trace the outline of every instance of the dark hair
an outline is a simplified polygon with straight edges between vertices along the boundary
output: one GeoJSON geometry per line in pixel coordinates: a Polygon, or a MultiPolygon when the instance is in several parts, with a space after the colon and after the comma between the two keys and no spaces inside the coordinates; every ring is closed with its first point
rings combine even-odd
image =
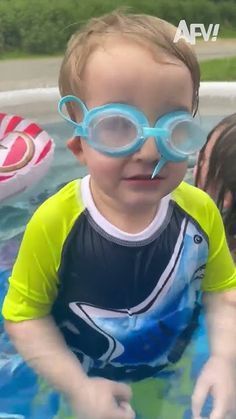
{"type": "MultiPolygon", "coordinates": [[[[236,113],[235,113],[228,116],[223,119],[208,133],[206,142],[203,147],[200,151],[198,157],[196,172],[195,179],[195,186],[198,186],[199,181],[201,173],[201,168],[204,157],[205,149],[213,134],[216,131],[220,128],[222,128],[222,132],[221,133],[218,138],[218,139],[223,136],[225,130],[227,132],[227,128],[231,126],[236,125],[236,113]]],[[[205,191],[206,187],[206,180],[203,188],[205,191]]]]}
{"type": "MultiPolygon", "coordinates": [[[[227,237],[229,237],[236,234],[236,156],[236,113],[224,119],[209,133],[207,140],[208,142],[215,130],[221,127],[223,128],[212,149],[209,161],[208,171],[205,180],[203,189],[206,190],[210,185],[215,186],[216,196],[216,203],[220,211],[223,216],[227,237]],[[232,196],[232,203],[231,207],[224,210],[224,201],[227,192],[230,192],[232,196]]],[[[197,186],[201,171],[201,163],[200,159],[203,159],[206,145],[201,151],[202,154],[199,158],[196,179],[196,184],[197,186]]]]}

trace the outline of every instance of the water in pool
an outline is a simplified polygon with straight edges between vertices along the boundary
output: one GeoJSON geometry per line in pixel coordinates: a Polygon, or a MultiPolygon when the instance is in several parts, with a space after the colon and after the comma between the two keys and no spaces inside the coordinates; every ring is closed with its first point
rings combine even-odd
{"type": "MultiPolygon", "coordinates": [[[[79,166],[75,159],[65,147],[65,141],[71,134],[66,125],[61,123],[47,124],[43,127],[52,135],[56,143],[56,150],[53,164],[49,172],[39,184],[20,195],[2,203],[0,210],[0,306],[7,288],[7,279],[13,263],[25,226],[35,209],[50,195],[71,179],[83,176],[86,172],[85,168],[79,166]]],[[[26,366],[9,341],[4,331],[2,318],[0,316],[0,418],[21,419],[68,419],[72,417],[69,412],[66,403],[59,397],[58,393],[48,386],[39,378],[35,374],[30,368],[26,366]]],[[[200,367],[207,355],[207,344],[203,324],[196,335],[193,343],[188,349],[180,363],[172,370],[164,371],[160,379],[146,380],[133,385],[134,400],[133,404],[137,414],[137,419],[191,419],[190,405],[191,389],[200,367]]],[[[224,115],[216,117],[203,117],[203,124],[208,132],[224,115]]],[[[191,169],[189,169],[186,179],[191,182],[191,169]]],[[[210,407],[207,402],[205,416],[210,407]]]]}

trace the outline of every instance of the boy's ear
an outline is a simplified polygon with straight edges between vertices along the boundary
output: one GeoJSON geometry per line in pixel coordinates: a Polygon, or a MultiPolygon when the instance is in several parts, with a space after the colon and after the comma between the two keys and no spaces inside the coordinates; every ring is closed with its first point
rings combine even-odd
{"type": "Polygon", "coordinates": [[[83,149],[81,143],[81,138],[78,136],[74,137],[71,137],[71,138],[67,140],[67,147],[75,156],[80,162],[82,164],[86,164],[86,161],[85,161],[83,149]]]}

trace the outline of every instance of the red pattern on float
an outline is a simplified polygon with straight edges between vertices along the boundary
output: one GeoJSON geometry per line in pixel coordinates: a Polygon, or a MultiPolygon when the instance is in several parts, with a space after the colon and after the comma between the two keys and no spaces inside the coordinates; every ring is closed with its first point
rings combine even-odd
{"type": "Polygon", "coordinates": [[[0,201],[1,201],[24,190],[38,181],[45,175],[53,159],[54,147],[54,142],[47,132],[33,122],[19,116],[0,113],[0,201]]]}

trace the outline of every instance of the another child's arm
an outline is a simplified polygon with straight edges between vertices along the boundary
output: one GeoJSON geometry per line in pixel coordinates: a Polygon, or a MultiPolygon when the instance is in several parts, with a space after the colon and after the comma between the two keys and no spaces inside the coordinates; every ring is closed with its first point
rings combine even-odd
{"type": "Polygon", "coordinates": [[[202,214],[204,218],[204,228],[209,240],[209,253],[204,276],[202,283],[203,297],[203,302],[205,306],[209,340],[210,346],[210,357],[203,369],[197,381],[192,400],[194,419],[200,417],[202,407],[209,393],[213,396],[213,408],[209,419],[227,419],[227,412],[235,409],[236,393],[236,281],[236,268],[228,247],[222,219],[220,214],[213,201],[209,197],[206,202],[206,206],[203,210],[202,214]]]}
{"type": "Polygon", "coordinates": [[[68,399],[74,411],[79,419],[131,419],[135,417],[129,403],[131,396],[131,390],[127,385],[103,379],[91,379],[84,373],[78,360],[74,354],[69,350],[62,336],[50,315],[39,319],[22,321],[17,323],[9,321],[5,321],[5,325],[6,329],[18,351],[32,368],[60,391],[64,393],[68,399]]]}
{"type": "Polygon", "coordinates": [[[213,409],[209,419],[225,419],[228,413],[236,412],[236,290],[232,290],[226,292],[206,293],[204,297],[204,301],[206,308],[210,347],[211,351],[211,355],[204,367],[198,379],[192,398],[192,402],[194,418],[200,417],[201,410],[208,394],[212,394],[214,401],[213,409]]]}

